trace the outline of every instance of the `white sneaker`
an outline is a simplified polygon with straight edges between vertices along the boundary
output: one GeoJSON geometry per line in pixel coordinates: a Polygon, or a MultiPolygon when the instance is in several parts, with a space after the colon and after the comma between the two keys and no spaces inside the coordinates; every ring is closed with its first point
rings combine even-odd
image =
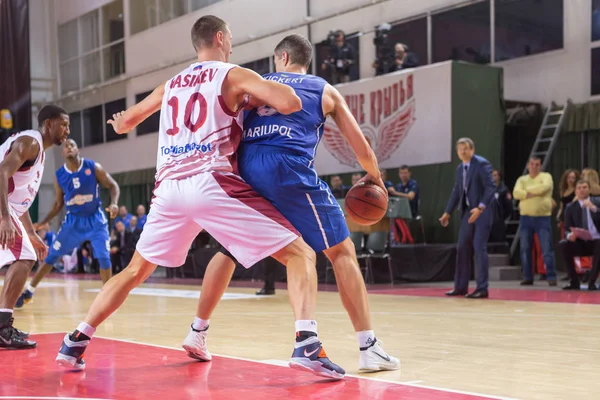
{"type": "Polygon", "coordinates": [[[191,328],[182,346],[186,350],[188,357],[202,361],[210,361],[212,358],[212,356],[207,349],[206,342],[207,334],[206,330],[199,332],[192,329],[191,328]]]}
{"type": "Polygon", "coordinates": [[[401,365],[400,360],[387,354],[380,345],[384,344],[376,338],[374,343],[366,349],[360,351],[359,362],[359,371],[362,372],[390,371],[399,369],[401,365]]]}

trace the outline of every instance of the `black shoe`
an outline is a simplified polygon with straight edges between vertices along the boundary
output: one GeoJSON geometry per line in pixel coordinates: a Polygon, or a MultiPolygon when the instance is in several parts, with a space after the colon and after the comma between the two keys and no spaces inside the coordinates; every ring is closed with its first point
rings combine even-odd
{"type": "Polygon", "coordinates": [[[557,286],[557,281],[555,280],[549,280],[547,281],[549,286],[557,286]]]}
{"type": "Polygon", "coordinates": [[[596,285],[595,283],[591,282],[589,282],[588,285],[588,291],[598,291],[599,289],[596,285]]]}
{"type": "Polygon", "coordinates": [[[0,328],[0,348],[15,349],[28,349],[35,348],[37,344],[36,342],[27,340],[21,337],[17,332],[20,332],[11,325],[6,325],[0,328]]]}
{"type": "Polygon", "coordinates": [[[580,284],[570,284],[565,286],[561,289],[566,290],[581,290],[580,285],[580,284]]]}
{"type": "Polygon", "coordinates": [[[459,291],[457,291],[456,289],[445,293],[446,296],[463,296],[467,294],[467,292],[459,291]]]}
{"type": "Polygon", "coordinates": [[[275,294],[275,290],[273,289],[267,289],[263,288],[255,293],[257,294],[255,295],[273,295],[275,294]]]}
{"type": "MultiPolygon", "coordinates": [[[[13,327],[13,328],[17,335],[24,339],[30,338],[29,337],[29,333],[22,331],[13,327]]],[[[12,326],[14,321],[14,317],[9,320],[9,325],[11,325],[12,326]]]]}
{"type": "Polygon", "coordinates": [[[468,294],[464,297],[471,299],[481,299],[488,298],[489,296],[488,290],[484,289],[485,290],[476,290],[472,293],[470,294],[468,294]]]}
{"type": "Polygon", "coordinates": [[[525,279],[521,281],[520,285],[523,286],[529,286],[534,284],[533,281],[534,280],[525,279]]]}

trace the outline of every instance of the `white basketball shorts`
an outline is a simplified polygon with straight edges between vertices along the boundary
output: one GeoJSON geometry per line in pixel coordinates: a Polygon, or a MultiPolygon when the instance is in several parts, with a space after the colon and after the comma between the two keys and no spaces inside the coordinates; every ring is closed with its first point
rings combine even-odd
{"type": "Polygon", "coordinates": [[[194,239],[204,229],[229,251],[246,268],[280,250],[298,238],[300,233],[266,200],[259,195],[237,175],[224,173],[207,172],[179,180],[166,180],[157,183],[146,223],[136,249],[147,261],[166,267],[177,267],[184,264],[188,251],[194,239]]]}
{"type": "Polygon", "coordinates": [[[15,236],[15,244],[8,249],[0,249],[0,267],[7,265],[19,260],[37,260],[37,255],[20,219],[17,216],[16,212],[9,206],[11,218],[16,229],[15,236]]]}

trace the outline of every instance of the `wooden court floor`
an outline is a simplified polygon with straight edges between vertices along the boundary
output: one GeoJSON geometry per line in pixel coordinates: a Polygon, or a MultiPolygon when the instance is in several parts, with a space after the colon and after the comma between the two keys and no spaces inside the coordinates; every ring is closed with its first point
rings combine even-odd
{"type": "MultiPolygon", "coordinates": [[[[319,292],[317,319],[320,337],[330,358],[360,379],[347,378],[359,387],[366,382],[391,386],[381,393],[359,391],[343,398],[463,399],[474,398],[562,399],[600,399],[600,305],[569,302],[452,299],[443,297],[443,290],[439,289],[440,296],[422,296],[411,290],[403,294],[401,287],[390,294],[384,290],[369,296],[375,331],[387,352],[402,359],[402,370],[364,375],[357,372],[358,350],[355,334],[336,292],[319,292]]],[[[50,398],[47,393],[35,393],[35,385],[52,380],[43,374],[59,374],[51,362],[60,344],[60,332],[72,331],[82,319],[100,287],[99,281],[48,279],[38,288],[33,302],[15,312],[15,326],[33,333],[58,333],[41,340],[36,351],[1,351],[0,398],[23,395],[22,388],[30,398],[50,398]],[[26,365],[45,365],[41,376],[28,376],[26,365]]],[[[261,298],[253,295],[255,289],[230,288],[219,305],[211,321],[208,345],[213,354],[260,362],[247,365],[273,365],[263,374],[288,376],[290,369],[280,367],[291,354],[294,336],[293,319],[285,290],[278,290],[275,296],[261,298]]],[[[179,349],[195,313],[199,287],[189,285],[145,284],[129,296],[124,306],[98,329],[96,336],[179,349]]],[[[310,396],[295,396],[293,390],[287,392],[286,398],[336,398],[335,391],[311,375],[301,374],[282,384],[310,390],[310,396]]],[[[88,351],[88,373],[94,370],[93,354],[103,354],[103,348],[118,348],[102,340],[92,342],[88,351]]],[[[156,366],[156,374],[161,375],[161,369],[177,376],[178,367],[192,362],[181,352],[174,353],[178,364],[156,366]]],[[[130,358],[121,355],[110,363],[95,367],[116,371],[130,358]]],[[[75,398],[90,397],[84,383],[79,382],[75,398]]],[[[254,370],[254,367],[222,366],[234,379],[237,368],[254,370]]],[[[145,351],[132,351],[131,359],[144,358],[145,351]]],[[[188,398],[173,388],[173,395],[163,398],[188,398]]],[[[216,396],[206,398],[253,398],[239,393],[238,397],[216,396]]],[[[266,391],[262,398],[281,398],[266,391]]],[[[112,398],[134,398],[114,393],[112,398]]],[[[253,372],[262,374],[260,367],[253,372]]]]}

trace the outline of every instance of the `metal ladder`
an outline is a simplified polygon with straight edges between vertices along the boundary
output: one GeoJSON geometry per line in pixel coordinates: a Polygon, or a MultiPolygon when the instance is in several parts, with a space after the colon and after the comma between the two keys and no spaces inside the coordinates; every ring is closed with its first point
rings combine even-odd
{"type": "MultiPolygon", "coordinates": [[[[550,107],[546,110],[540,129],[538,133],[528,160],[532,157],[539,157],[542,161],[542,171],[546,171],[553,151],[555,147],[563,125],[565,116],[571,104],[569,99],[564,107],[558,106],[553,102],[550,107]]],[[[513,257],[516,251],[519,240],[519,229],[517,229],[514,235],[506,236],[513,239],[510,249],[510,256],[513,257]]],[[[509,225],[515,225],[520,223],[519,219],[515,219],[508,222],[509,225]]],[[[513,198],[514,211],[518,211],[517,206],[517,202],[513,198]]],[[[523,171],[523,175],[528,173],[527,162],[523,171]]]]}

